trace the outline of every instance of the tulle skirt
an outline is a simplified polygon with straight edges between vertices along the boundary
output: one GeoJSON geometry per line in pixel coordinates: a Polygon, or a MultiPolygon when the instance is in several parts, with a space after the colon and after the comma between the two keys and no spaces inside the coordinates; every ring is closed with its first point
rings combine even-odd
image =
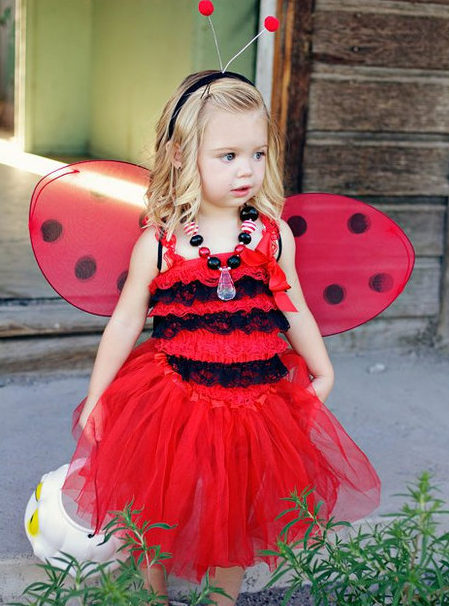
{"type": "MultiPolygon", "coordinates": [[[[303,358],[290,349],[279,355],[290,373],[275,384],[245,388],[223,388],[221,398],[211,387],[194,388],[171,369],[162,353],[151,338],[134,350],[97,403],[83,432],[77,424],[84,401],[76,408],[73,418],[73,432],[77,445],[63,489],[64,496],[75,501],[80,518],[98,531],[111,519],[110,511],[121,510],[133,499],[134,508],[143,509],[142,520],[172,524],[175,528],[151,530],[147,536],[147,541],[173,556],[163,561],[167,572],[198,583],[208,568],[213,576],[216,567],[249,566],[264,561],[273,572],[278,562],[275,557],[261,556],[258,551],[275,547],[280,531],[293,516],[274,519],[292,504],[282,499],[296,489],[298,495],[306,487],[315,488],[308,498],[310,507],[323,500],[318,516],[353,522],[364,517],[378,507],[380,499],[380,480],[373,466],[326,406],[306,388],[310,385],[309,373],[303,358]]],[[[302,523],[293,527],[296,540],[304,535],[308,524],[302,523]]]]}

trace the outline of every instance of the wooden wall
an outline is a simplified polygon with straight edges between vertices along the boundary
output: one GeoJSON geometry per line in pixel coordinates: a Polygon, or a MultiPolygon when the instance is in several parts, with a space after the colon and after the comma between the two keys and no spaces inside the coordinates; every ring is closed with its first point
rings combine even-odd
{"type": "Polygon", "coordinates": [[[277,50],[278,70],[275,76],[280,82],[288,70],[289,93],[275,93],[273,105],[290,140],[300,137],[301,144],[287,148],[285,156],[285,174],[287,189],[291,191],[324,191],[348,195],[369,202],[390,216],[403,228],[414,245],[417,256],[414,272],[405,290],[394,304],[373,321],[350,332],[329,338],[336,349],[387,346],[413,346],[419,344],[449,346],[448,200],[449,192],[449,0],[320,0],[297,3],[280,0],[278,4],[282,17],[303,22],[300,36],[296,38],[284,30],[277,50]],[[289,53],[289,46],[299,45],[301,49],[289,53]]]}

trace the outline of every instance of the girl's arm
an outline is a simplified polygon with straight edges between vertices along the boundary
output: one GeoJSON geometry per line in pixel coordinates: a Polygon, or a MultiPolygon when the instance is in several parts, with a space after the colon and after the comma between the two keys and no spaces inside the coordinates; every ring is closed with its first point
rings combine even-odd
{"type": "Polygon", "coordinates": [[[305,301],[296,270],[295,265],[295,242],[293,234],[289,226],[284,220],[280,220],[280,232],[282,240],[282,252],[279,263],[291,288],[286,292],[299,312],[283,312],[291,327],[286,333],[287,338],[295,351],[303,357],[313,377],[312,386],[320,400],[325,402],[333,386],[334,380],[334,371],[317,324],[305,301]]]}
{"type": "Polygon", "coordinates": [[[119,299],[112,315],[106,326],[100,342],[89,385],[87,398],[81,414],[79,423],[83,429],[88,417],[100,396],[112,381],[131,351],[145,324],[149,305],[149,293],[148,286],[157,274],[157,258],[158,246],[155,236],[155,227],[149,226],[135,243],[131,257],[128,275],[119,299]]]}

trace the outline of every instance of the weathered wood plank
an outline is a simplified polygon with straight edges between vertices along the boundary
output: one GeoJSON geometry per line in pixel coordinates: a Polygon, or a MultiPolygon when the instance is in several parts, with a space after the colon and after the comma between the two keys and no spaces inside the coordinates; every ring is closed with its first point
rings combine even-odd
{"type": "Polygon", "coordinates": [[[330,11],[337,10],[392,13],[400,14],[423,15],[435,15],[443,17],[447,17],[447,11],[444,5],[449,5],[449,0],[351,0],[316,0],[315,7],[316,10],[326,10],[330,11]]]}
{"type": "Polygon", "coordinates": [[[411,196],[416,195],[445,196],[449,194],[448,172],[449,158],[449,144],[441,142],[404,140],[364,140],[353,137],[320,137],[310,134],[305,148],[303,174],[304,172],[303,191],[326,191],[351,195],[382,195],[411,196]]]}
{"type": "MultiPolygon", "coordinates": [[[[11,239],[0,239],[0,245],[2,256],[2,261],[0,264],[0,299],[5,298],[26,298],[41,297],[46,298],[55,296],[55,292],[47,282],[40,271],[32,253],[29,238],[15,237],[15,226],[11,225],[11,239]]],[[[9,200],[2,205],[4,206],[15,205],[15,200],[9,200]]],[[[23,209],[22,222],[26,223],[27,210],[23,209]]]]}
{"type": "Polygon", "coordinates": [[[431,4],[435,4],[449,6],[449,0],[402,0],[402,2],[404,2],[414,4],[421,4],[421,3],[426,5],[431,4]]]}
{"type": "Polygon", "coordinates": [[[378,316],[384,318],[399,318],[427,316],[437,317],[439,313],[440,303],[440,284],[441,264],[439,259],[431,258],[421,258],[417,257],[412,274],[404,290],[398,298],[386,309],[378,316]]]}
{"type": "MultiPolygon", "coordinates": [[[[0,338],[8,337],[42,336],[93,333],[101,333],[106,325],[108,318],[87,314],[59,299],[42,301],[18,301],[8,304],[0,305],[0,338]]],[[[152,322],[151,318],[147,321],[147,326],[151,326],[152,322]]]]}
{"type": "Polygon", "coordinates": [[[282,140],[289,142],[282,151],[281,165],[283,166],[284,184],[287,193],[298,192],[302,177],[301,172],[298,168],[302,166],[303,152],[305,140],[307,105],[311,67],[312,24],[313,0],[304,0],[300,3],[293,0],[277,0],[277,9],[276,13],[282,26],[275,39],[271,112],[279,127],[282,140]]]}
{"type": "Polygon", "coordinates": [[[408,352],[421,347],[429,347],[433,344],[434,318],[399,318],[389,319],[378,317],[352,330],[325,338],[325,344],[330,354],[340,352],[356,352],[385,349],[408,352]]]}
{"type": "Polygon", "coordinates": [[[3,374],[33,372],[37,371],[78,370],[91,371],[101,335],[82,335],[84,336],[35,339],[31,338],[15,339],[3,339],[1,343],[0,356],[0,364],[3,374]]]}
{"type": "Polygon", "coordinates": [[[329,63],[344,63],[354,65],[372,65],[394,67],[408,67],[444,70],[449,68],[449,54],[447,50],[447,41],[449,37],[449,18],[433,16],[400,15],[392,13],[386,14],[356,10],[340,11],[336,10],[316,10],[314,17],[313,56],[317,60],[329,63]]]}
{"type": "Polygon", "coordinates": [[[409,204],[380,204],[372,203],[370,204],[386,214],[396,222],[404,231],[412,242],[417,256],[442,256],[444,252],[445,219],[447,210],[445,206],[441,205],[409,204]]]}
{"type": "Polygon", "coordinates": [[[412,204],[394,199],[388,199],[378,202],[360,196],[359,199],[365,198],[365,202],[381,211],[398,223],[412,242],[417,256],[436,257],[444,255],[445,247],[445,221],[447,206],[442,204],[412,204]]]}
{"type": "MultiPolygon", "coordinates": [[[[0,366],[2,374],[35,372],[40,371],[57,371],[62,370],[91,372],[100,340],[100,334],[91,334],[78,336],[6,339],[2,339],[0,351],[0,366]]],[[[149,337],[149,333],[143,333],[139,339],[138,344],[149,337]]]]}
{"type": "Polygon", "coordinates": [[[101,332],[109,319],[85,313],[59,299],[52,300],[29,300],[15,301],[9,304],[0,305],[0,337],[44,335],[79,334],[86,333],[101,332]]]}
{"type": "Polygon", "coordinates": [[[422,81],[436,83],[444,82],[449,80],[449,70],[416,69],[412,67],[400,68],[396,67],[353,65],[331,65],[317,61],[314,61],[313,65],[312,76],[316,78],[327,79],[332,81],[340,79],[347,80],[355,79],[361,81],[365,79],[369,81],[386,81],[411,82],[422,81]]]}
{"type": "Polygon", "coordinates": [[[350,77],[331,80],[317,74],[312,77],[310,92],[308,129],[324,131],[371,131],[449,133],[449,79],[441,79],[438,83],[427,78],[420,78],[410,81],[398,82],[390,75],[382,80],[375,78],[371,81],[366,77],[358,77],[354,74],[350,77]]]}

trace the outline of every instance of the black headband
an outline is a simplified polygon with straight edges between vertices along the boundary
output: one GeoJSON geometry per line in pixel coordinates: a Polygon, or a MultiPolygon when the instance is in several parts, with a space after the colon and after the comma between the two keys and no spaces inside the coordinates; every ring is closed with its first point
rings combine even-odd
{"type": "Polygon", "coordinates": [[[191,94],[203,86],[211,83],[216,80],[223,78],[231,78],[238,79],[253,86],[253,83],[243,75],[233,72],[221,72],[219,71],[208,74],[193,84],[182,94],[177,103],[170,120],[168,132],[168,139],[172,138],[177,117],[184,104],[185,104],[191,94]]]}

